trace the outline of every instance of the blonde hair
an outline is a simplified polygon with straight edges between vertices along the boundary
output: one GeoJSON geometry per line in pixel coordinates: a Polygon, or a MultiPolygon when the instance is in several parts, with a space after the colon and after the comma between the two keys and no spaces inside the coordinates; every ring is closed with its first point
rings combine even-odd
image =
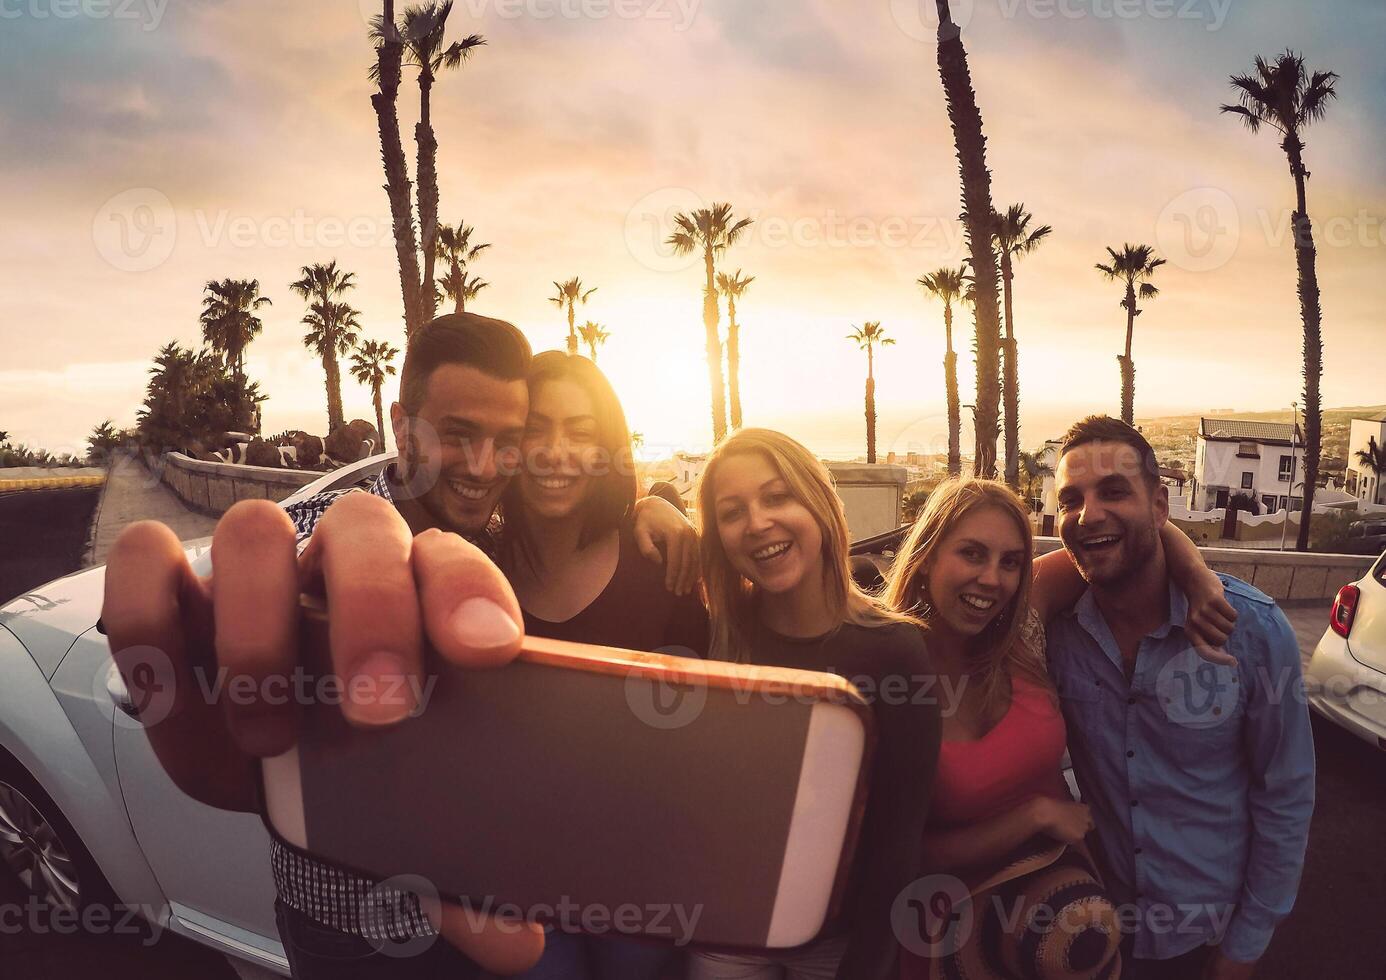
{"type": "Polygon", "coordinates": [[[1024,550],[1019,587],[1009,602],[969,644],[968,653],[974,675],[981,685],[983,711],[989,716],[1007,694],[1006,680],[1015,672],[1047,691],[1052,687],[1039,651],[1023,641],[1021,631],[1030,612],[1029,598],[1033,571],[1033,535],[1027,509],[1011,489],[997,480],[969,479],[949,479],[935,488],[896,556],[882,591],[882,600],[891,610],[912,612],[921,619],[927,636],[933,614],[928,592],[928,569],[942,544],[969,514],[987,507],[998,509],[1012,519],[1023,536],[1024,550]]]}
{"type": "Polygon", "coordinates": [[[834,620],[870,627],[896,622],[918,623],[910,615],[889,610],[855,583],[849,568],[849,534],[843,507],[827,468],[801,444],[780,432],[758,428],[736,430],[713,451],[702,473],[697,490],[702,568],[712,633],[710,657],[741,662],[749,659],[751,630],[755,615],[755,586],[733,566],[722,545],[716,517],[714,481],[722,463],[732,455],[761,454],[786,482],[791,496],[808,510],[821,531],[825,602],[834,620]]]}

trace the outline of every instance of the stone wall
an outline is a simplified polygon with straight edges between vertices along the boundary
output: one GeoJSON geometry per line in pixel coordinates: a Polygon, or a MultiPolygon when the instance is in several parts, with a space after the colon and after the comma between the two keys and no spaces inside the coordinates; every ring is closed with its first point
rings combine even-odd
{"type": "Polygon", "coordinates": [[[191,509],[218,517],[239,500],[256,499],[282,500],[325,474],[319,471],[287,470],[234,464],[214,463],[193,459],[180,453],[171,452],[162,454],[160,480],[191,509]]]}
{"type": "MultiPolygon", "coordinates": [[[[1377,559],[1369,556],[1250,550],[1229,548],[1201,547],[1202,554],[1212,569],[1241,578],[1276,600],[1332,600],[1341,587],[1362,577],[1377,559]]],[[[1042,554],[1058,549],[1061,545],[1058,537],[1036,537],[1036,552],[1042,554]]]]}

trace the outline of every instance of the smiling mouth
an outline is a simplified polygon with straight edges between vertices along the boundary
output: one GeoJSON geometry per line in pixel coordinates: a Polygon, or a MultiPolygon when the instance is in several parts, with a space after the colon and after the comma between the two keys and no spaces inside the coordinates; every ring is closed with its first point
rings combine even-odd
{"type": "Polygon", "coordinates": [[[960,598],[963,603],[974,610],[981,612],[985,612],[991,610],[996,603],[996,598],[988,598],[972,594],[961,594],[960,598]]]}
{"type": "Polygon", "coordinates": [[[576,481],[576,477],[535,477],[534,480],[537,486],[545,490],[558,491],[569,489],[576,481]]]}
{"type": "Polygon", "coordinates": [[[1121,541],[1121,536],[1113,534],[1099,536],[1080,542],[1080,547],[1083,551],[1099,553],[1105,552],[1113,547],[1121,541]]]}
{"type": "Polygon", "coordinates": [[[491,491],[491,486],[479,487],[460,481],[448,480],[448,486],[452,491],[466,500],[473,501],[480,501],[485,499],[491,491]]]}
{"type": "Polygon", "coordinates": [[[751,557],[757,562],[763,564],[776,560],[787,552],[793,543],[786,541],[767,546],[751,553],[751,557]]]}

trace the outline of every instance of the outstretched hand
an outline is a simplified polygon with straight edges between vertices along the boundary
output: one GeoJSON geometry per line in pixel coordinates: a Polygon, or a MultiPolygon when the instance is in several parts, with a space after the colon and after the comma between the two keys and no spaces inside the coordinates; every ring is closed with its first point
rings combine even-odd
{"type": "MultiPolygon", "coordinates": [[[[102,620],[113,655],[133,703],[144,706],[145,729],[155,754],[176,785],[190,796],[220,809],[255,810],[258,759],[282,754],[296,742],[300,707],[282,694],[299,664],[300,592],[327,598],[332,666],[347,694],[340,709],[355,727],[384,728],[403,720],[416,707],[409,693],[420,687],[398,681],[422,674],[424,637],[448,663],[469,669],[507,664],[519,651],[524,628],[519,606],[504,576],[485,555],[458,535],[433,529],[415,537],[391,503],[367,493],[350,493],[333,503],[319,521],[301,557],[296,552],[296,531],[284,510],[267,501],[238,502],[218,523],[212,543],[213,575],[203,580],[193,573],[178,538],[162,523],[142,522],[125,529],[113,548],[106,570],[102,620]],[[211,685],[196,672],[224,672],[226,683],[211,685]]],[[[429,912],[445,938],[488,970],[510,974],[528,968],[543,951],[543,932],[536,924],[495,921],[447,903],[429,912]]]]}

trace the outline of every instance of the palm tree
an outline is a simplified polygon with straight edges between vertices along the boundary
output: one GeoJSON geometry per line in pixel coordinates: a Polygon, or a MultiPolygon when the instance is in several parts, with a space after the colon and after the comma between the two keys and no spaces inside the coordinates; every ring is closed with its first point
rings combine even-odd
{"type": "Polygon", "coordinates": [[[580,339],[589,347],[591,361],[595,363],[597,359],[597,348],[605,343],[610,336],[608,331],[593,321],[587,320],[579,330],[580,339]]]}
{"type": "Polygon", "coordinates": [[[599,287],[593,287],[584,291],[580,278],[575,277],[563,283],[553,282],[556,292],[549,301],[561,309],[566,309],[568,324],[567,352],[576,355],[579,349],[579,338],[576,330],[575,307],[578,303],[585,304],[590,296],[599,287]]]}
{"type": "Polygon", "coordinates": [[[350,371],[355,381],[370,388],[377,421],[377,428],[384,447],[386,437],[383,422],[382,388],[387,376],[396,374],[396,368],[390,363],[399,352],[396,348],[383,341],[367,340],[352,354],[350,371]]]}
{"type": "Polygon", "coordinates": [[[960,446],[960,402],[956,363],[957,357],[952,344],[952,304],[963,299],[966,264],[955,269],[941,268],[919,279],[918,283],[929,294],[943,301],[945,308],[946,351],[944,361],[944,367],[948,422],[948,473],[950,477],[958,477],[961,469],[960,446]]]}
{"type": "Polygon", "coordinates": [[[1013,313],[1013,259],[1033,252],[1052,231],[1052,226],[1046,225],[1030,230],[1029,226],[1033,216],[1020,204],[1011,204],[1005,213],[993,213],[993,244],[999,257],[1004,307],[1003,373],[1005,480],[1013,488],[1019,488],[1019,438],[1018,349],[1014,334],[1013,313]]]}
{"type": "MultiPolygon", "coordinates": [[[[348,311],[355,317],[357,313],[344,303],[336,303],[336,299],[355,286],[354,273],[338,269],[337,262],[301,267],[301,278],[291,284],[289,289],[310,303],[310,313],[301,321],[314,328],[303,342],[321,356],[327,378],[328,394],[328,429],[324,436],[329,435],[344,422],[341,396],[340,373],[337,357],[346,353],[355,343],[355,334],[351,334],[351,343],[339,351],[338,337],[349,327],[337,321],[348,311]]],[[[350,327],[360,327],[354,321],[350,327]]]]}
{"type": "Polygon", "coordinates": [[[722,348],[719,332],[719,312],[715,275],[715,259],[739,240],[753,222],[748,218],[733,222],[732,205],[725,203],[715,203],[712,208],[677,214],[674,220],[675,229],[667,240],[676,255],[689,254],[701,249],[704,258],[705,278],[703,310],[706,354],[709,374],[714,442],[720,442],[727,432],[725,388],[722,371],[722,348]]]}
{"type": "Polygon", "coordinates": [[[273,302],[267,297],[261,296],[258,280],[235,280],[228,278],[219,282],[210,280],[204,287],[203,309],[200,318],[204,342],[221,356],[222,362],[239,385],[244,385],[244,352],[249,343],[263,331],[263,322],[254,314],[257,310],[273,302]]]}
{"type": "MultiPolygon", "coordinates": [[[[486,43],[479,35],[471,35],[460,41],[446,44],[447,21],[453,7],[453,0],[432,1],[407,8],[399,25],[392,25],[391,38],[397,38],[402,45],[401,61],[419,70],[420,112],[416,130],[418,182],[417,203],[423,259],[422,284],[433,283],[437,254],[439,191],[437,173],[437,142],[431,120],[431,93],[438,74],[443,70],[458,68],[475,48],[486,43]]],[[[434,290],[419,288],[419,322],[429,322],[436,311],[434,290]]],[[[372,20],[371,35],[378,47],[386,44],[386,21],[383,15],[372,20]]],[[[382,65],[379,60],[371,70],[371,78],[378,83],[382,80],[382,65]]]]}
{"type": "Polygon", "coordinates": [[[437,280],[435,303],[441,304],[444,294],[455,301],[455,312],[460,313],[465,312],[466,303],[474,299],[481,290],[488,287],[489,283],[478,276],[468,276],[464,268],[449,271],[437,280]]]}
{"type": "Polygon", "coordinates": [[[341,387],[340,357],[344,356],[356,346],[361,327],[359,312],[346,303],[327,301],[313,304],[302,322],[311,328],[302,341],[305,346],[315,351],[321,358],[326,377],[328,408],[328,435],[344,424],[341,387]]]}
{"type": "Polygon", "coordinates": [[[717,288],[728,300],[729,327],[726,347],[730,405],[730,426],[734,431],[742,426],[742,410],[739,386],[739,325],[736,318],[736,303],[756,277],[743,277],[740,269],[733,274],[717,273],[717,288]]]}
{"type": "Polygon", "coordinates": [[[1328,103],[1337,97],[1336,82],[1339,77],[1335,72],[1307,72],[1302,56],[1288,50],[1269,63],[1259,55],[1255,62],[1255,74],[1231,76],[1230,82],[1238,91],[1240,105],[1222,105],[1223,112],[1239,115],[1251,133],[1258,133],[1264,123],[1282,135],[1281,148],[1285,151],[1296,190],[1296,209],[1292,216],[1301,314],[1304,336],[1305,484],[1296,550],[1307,550],[1322,441],[1322,417],[1320,387],[1322,376],[1322,350],[1320,294],[1316,270],[1316,252],[1306,201],[1306,182],[1310,174],[1304,164],[1302,131],[1326,114],[1328,103]]]}
{"type": "Polygon", "coordinates": [[[1128,425],[1133,424],[1134,404],[1134,364],[1132,358],[1132,344],[1135,318],[1142,313],[1137,300],[1154,299],[1159,293],[1158,288],[1148,281],[1166,260],[1156,258],[1152,246],[1125,243],[1120,253],[1108,246],[1111,264],[1098,263],[1095,267],[1109,280],[1123,282],[1126,291],[1119,304],[1127,313],[1124,355],[1118,357],[1121,372],[1122,398],[1121,417],[1128,425]]]}
{"type": "Polygon", "coordinates": [[[1054,474],[1054,468],[1052,464],[1052,451],[1050,447],[1043,447],[1032,453],[1022,451],[1018,453],[1020,473],[1024,480],[1025,495],[1027,500],[1035,498],[1035,484],[1044,478],[1054,474]]]}
{"type": "Polygon", "coordinates": [[[882,347],[895,344],[894,339],[888,338],[878,321],[870,321],[859,328],[854,326],[853,332],[846,337],[857,343],[860,349],[865,349],[868,354],[868,377],[866,382],[865,405],[867,436],[867,463],[873,465],[876,461],[876,420],[874,366],[874,346],[878,345],[882,347]]]}
{"type": "Polygon", "coordinates": [[[467,266],[492,245],[488,243],[471,244],[471,237],[475,229],[461,220],[456,227],[445,224],[439,226],[436,245],[437,257],[447,263],[449,269],[438,281],[448,297],[454,300],[456,313],[465,312],[465,302],[471,299],[488,284],[474,276],[470,282],[479,284],[469,294],[469,280],[465,273],[467,266]]]}
{"type": "Polygon", "coordinates": [[[1000,325],[997,305],[998,283],[997,259],[991,243],[991,217],[993,213],[990,172],[987,168],[981,115],[978,107],[959,27],[952,21],[948,0],[936,0],[939,21],[938,36],[938,64],[954,136],[962,188],[963,217],[977,289],[975,302],[977,387],[974,417],[976,451],[974,474],[988,479],[996,475],[996,444],[999,431],[999,361],[1000,325]]]}
{"type": "MultiPolygon", "coordinates": [[[[1368,447],[1364,450],[1358,450],[1355,454],[1355,460],[1360,466],[1372,471],[1376,478],[1372,494],[1367,498],[1369,503],[1374,503],[1380,487],[1382,477],[1386,472],[1386,447],[1378,444],[1374,436],[1369,436],[1368,447]]],[[[0,441],[3,441],[2,434],[0,434],[0,441]]]]}

